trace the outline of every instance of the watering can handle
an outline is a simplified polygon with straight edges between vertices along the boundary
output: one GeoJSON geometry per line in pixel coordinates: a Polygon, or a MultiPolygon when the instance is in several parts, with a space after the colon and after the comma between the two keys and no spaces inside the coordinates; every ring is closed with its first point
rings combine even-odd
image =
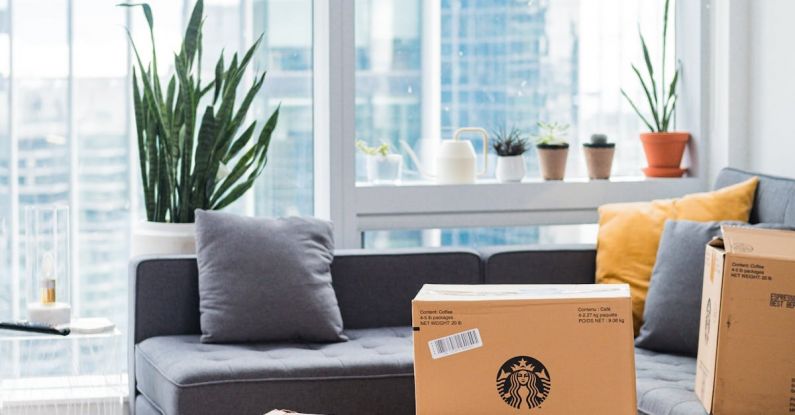
{"type": "Polygon", "coordinates": [[[459,140],[462,133],[473,133],[481,135],[483,140],[483,168],[476,174],[479,176],[485,175],[487,171],[488,167],[488,156],[489,138],[488,133],[485,129],[477,127],[463,127],[465,128],[460,128],[455,131],[453,139],[455,140],[459,140]]]}

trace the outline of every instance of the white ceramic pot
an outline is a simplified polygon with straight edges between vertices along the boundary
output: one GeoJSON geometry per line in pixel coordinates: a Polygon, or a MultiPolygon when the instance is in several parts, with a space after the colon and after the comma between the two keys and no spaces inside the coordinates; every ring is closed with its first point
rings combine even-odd
{"type": "Polygon", "coordinates": [[[191,255],[196,253],[195,232],[195,223],[161,223],[157,222],[141,221],[135,227],[133,231],[133,237],[131,251],[131,257],[147,255],[173,255],[184,254],[191,255]]]}
{"type": "Polygon", "coordinates": [[[496,171],[496,178],[501,182],[520,182],[524,177],[526,173],[525,161],[523,155],[517,155],[515,156],[501,156],[497,158],[496,171]]]}
{"type": "Polygon", "coordinates": [[[398,183],[401,177],[402,165],[402,156],[398,154],[389,154],[385,156],[378,155],[366,157],[366,169],[368,181],[374,184],[381,185],[394,185],[398,183]]]}

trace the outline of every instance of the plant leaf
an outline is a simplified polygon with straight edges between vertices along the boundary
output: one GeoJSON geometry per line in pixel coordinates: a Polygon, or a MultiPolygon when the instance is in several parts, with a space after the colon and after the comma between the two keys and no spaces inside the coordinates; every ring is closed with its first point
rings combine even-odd
{"type": "Polygon", "coordinates": [[[638,109],[634,102],[633,102],[622,88],[621,93],[624,97],[629,103],[638,116],[639,116],[644,123],[649,129],[651,132],[656,131],[654,128],[646,119],[638,109]]]}
{"type": "MultiPolygon", "coordinates": [[[[657,108],[659,104],[658,97],[657,87],[652,64],[650,58],[649,52],[643,35],[639,31],[639,35],[641,42],[644,59],[647,70],[652,88],[653,95],[653,113],[658,113],[657,108]]],[[[659,125],[659,119],[655,114],[655,120],[659,125]]],[[[635,69],[636,73],[638,72],[633,64],[633,69],[635,69]]],[[[639,79],[640,77],[639,73],[638,75],[639,79]]],[[[644,90],[646,87],[644,84],[644,90]]],[[[650,104],[652,102],[650,99],[650,104]]],[[[664,71],[664,68],[661,69],[664,71]]]]}
{"type": "Polygon", "coordinates": [[[200,44],[201,28],[203,12],[203,0],[198,0],[194,7],[184,36],[182,52],[186,60],[189,67],[194,63],[195,56],[200,44]]]}
{"type": "Polygon", "coordinates": [[[643,89],[649,104],[650,109],[653,117],[654,123],[659,131],[660,128],[660,118],[656,108],[656,103],[653,101],[649,91],[644,80],[636,66],[632,64],[632,68],[639,80],[643,89]]]}

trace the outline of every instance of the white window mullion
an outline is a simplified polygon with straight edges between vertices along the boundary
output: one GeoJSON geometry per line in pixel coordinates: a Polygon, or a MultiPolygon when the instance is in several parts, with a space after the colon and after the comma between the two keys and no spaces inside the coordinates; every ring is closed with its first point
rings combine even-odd
{"type": "Polygon", "coordinates": [[[70,223],[68,235],[71,255],[70,260],[70,270],[71,286],[70,299],[74,315],[80,315],[80,299],[78,294],[80,290],[79,259],[79,234],[80,230],[79,219],[80,200],[79,173],[79,146],[76,128],[76,84],[74,70],[75,66],[74,57],[74,0],[67,0],[67,34],[68,66],[67,109],[67,134],[69,149],[69,207],[70,223]]]}
{"type": "MultiPolygon", "coordinates": [[[[19,185],[19,150],[16,123],[17,106],[16,101],[16,87],[14,53],[14,0],[9,0],[8,5],[9,60],[9,86],[8,103],[10,156],[9,161],[9,176],[11,224],[10,222],[11,238],[11,305],[12,319],[18,321],[21,317],[20,302],[22,295],[21,289],[22,281],[20,270],[20,222],[19,185]]],[[[13,374],[16,378],[20,376],[21,370],[19,363],[21,355],[19,343],[15,342],[12,350],[13,374]]]]}
{"type": "MultiPolygon", "coordinates": [[[[239,44],[238,50],[242,56],[247,50],[253,43],[253,5],[252,0],[239,0],[239,19],[240,23],[239,44]]],[[[256,213],[255,206],[257,186],[253,186],[252,189],[244,194],[242,199],[243,203],[244,213],[249,216],[253,216],[256,213]]],[[[250,63],[244,74],[242,85],[251,85],[253,78],[253,74],[255,65],[250,63]]],[[[245,126],[252,119],[250,110],[246,115],[245,126]]]]}
{"type": "Polygon", "coordinates": [[[19,194],[19,150],[16,123],[17,106],[16,101],[16,87],[14,53],[15,38],[14,33],[14,0],[8,1],[9,61],[9,82],[8,105],[9,129],[9,144],[10,148],[9,167],[10,212],[11,262],[11,305],[12,317],[15,321],[21,317],[19,306],[21,297],[20,287],[21,283],[20,272],[20,217],[19,194]]]}

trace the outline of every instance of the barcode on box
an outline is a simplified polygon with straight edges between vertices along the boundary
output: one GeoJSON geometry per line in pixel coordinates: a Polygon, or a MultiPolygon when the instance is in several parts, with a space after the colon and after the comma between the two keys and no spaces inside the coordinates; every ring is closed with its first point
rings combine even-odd
{"type": "Polygon", "coordinates": [[[433,359],[437,359],[477,348],[484,346],[483,345],[478,328],[465,331],[433,340],[428,342],[431,353],[433,359]]]}

